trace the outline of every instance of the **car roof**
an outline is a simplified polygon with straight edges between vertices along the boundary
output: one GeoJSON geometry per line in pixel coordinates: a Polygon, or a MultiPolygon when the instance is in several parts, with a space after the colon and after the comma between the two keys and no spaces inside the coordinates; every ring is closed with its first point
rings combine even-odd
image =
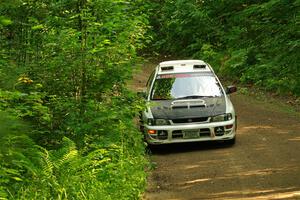
{"type": "Polygon", "coordinates": [[[207,64],[204,61],[200,60],[171,60],[169,61],[165,61],[158,64],[161,66],[173,65],[186,64],[207,64]]]}
{"type": "Polygon", "coordinates": [[[198,72],[196,73],[205,72],[209,72],[214,73],[212,68],[211,68],[209,64],[201,60],[172,60],[170,61],[166,61],[159,63],[157,71],[158,74],[163,74],[182,73],[189,73],[198,72]]]}

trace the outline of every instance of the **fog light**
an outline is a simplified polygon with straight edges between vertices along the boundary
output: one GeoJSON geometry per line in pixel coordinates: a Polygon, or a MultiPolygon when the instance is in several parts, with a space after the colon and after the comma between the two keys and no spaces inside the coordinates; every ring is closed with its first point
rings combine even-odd
{"type": "Polygon", "coordinates": [[[151,134],[156,134],[156,130],[148,130],[148,133],[151,134]]]}
{"type": "Polygon", "coordinates": [[[225,133],[224,128],[225,127],[221,126],[219,127],[215,127],[215,130],[214,131],[216,136],[220,136],[224,135],[224,131],[225,133]]]}
{"type": "Polygon", "coordinates": [[[160,130],[158,131],[157,132],[158,138],[163,140],[168,138],[168,132],[164,130],[160,130]]]}

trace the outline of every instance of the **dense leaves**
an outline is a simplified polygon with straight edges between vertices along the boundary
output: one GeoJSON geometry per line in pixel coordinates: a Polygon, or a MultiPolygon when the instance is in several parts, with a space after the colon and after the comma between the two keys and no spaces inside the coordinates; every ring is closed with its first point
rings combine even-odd
{"type": "Polygon", "coordinates": [[[135,55],[149,39],[146,33],[148,26],[147,16],[142,1],[63,0],[59,1],[6,0],[0,2],[0,194],[0,199],[137,199],[141,196],[145,183],[145,168],[144,147],[141,135],[135,127],[133,119],[141,107],[135,95],[125,89],[124,84],[129,79],[136,64],[140,59],[135,55]]]}
{"type": "Polygon", "coordinates": [[[156,38],[154,46],[155,50],[167,54],[177,55],[177,57],[191,57],[205,60],[211,63],[219,72],[228,77],[249,84],[254,84],[272,91],[282,94],[289,94],[300,95],[300,69],[297,61],[299,57],[299,1],[293,0],[266,0],[262,1],[250,0],[237,1],[233,0],[226,1],[220,0],[213,1],[167,0],[160,1],[152,1],[154,15],[152,15],[151,23],[155,29],[156,38]]]}

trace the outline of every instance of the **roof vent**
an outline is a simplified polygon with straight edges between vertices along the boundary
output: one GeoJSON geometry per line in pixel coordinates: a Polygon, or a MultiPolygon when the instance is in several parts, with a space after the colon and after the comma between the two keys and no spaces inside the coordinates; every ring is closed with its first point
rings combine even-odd
{"type": "Polygon", "coordinates": [[[167,66],[165,67],[161,67],[161,71],[166,71],[173,70],[175,68],[172,66],[167,66]]]}
{"type": "Polygon", "coordinates": [[[194,65],[194,67],[193,65],[194,69],[205,69],[206,67],[206,65],[194,65]]]}

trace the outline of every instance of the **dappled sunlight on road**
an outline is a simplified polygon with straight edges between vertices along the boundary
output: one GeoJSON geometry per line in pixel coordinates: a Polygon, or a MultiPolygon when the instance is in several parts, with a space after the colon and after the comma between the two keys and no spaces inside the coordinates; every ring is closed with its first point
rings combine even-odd
{"type": "MultiPolygon", "coordinates": [[[[163,149],[159,154],[154,156],[158,158],[165,158],[169,165],[166,170],[165,166],[158,166],[155,175],[155,179],[159,185],[151,189],[152,194],[157,194],[157,199],[171,199],[186,200],[187,198],[182,196],[184,190],[184,195],[191,194],[192,197],[196,196],[200,198],[191,198],[191,200],[204,199],[214,199],[219,200],[228,199],[232,200],[245,199],[251,200],[260,199],[300,199],[300,184],[298,179],[300,170],[299,159],[293,156],[285,162],[277,161],[282,159],[283,152],[277,151],[279,149],[268,145],[265,140],[260,140],[256,137],[249,141],[245,140],[249,136],[240,134],[239,139],[243,145],[238,144],[232,148],[220,148],[214,143],[208,144],[203,146],[199,145],[198,149],[192,145],[190,152],[186,148],[184,152],[176,151],[186,145],[178,145],[163,149]],[[241,151],[246,145],[252,148],[247,151],[241,151]],[[189,157],[183,156],[187,153],[194,158],[192,162],[189,157]],[[262,159],[270,160],[261,166],[262,159]],[[168,196],[164,198],[163,193],[168,193],[168,196]],[[250,143],[245,145],[245,141],[250,143]],[[210,191],[209,193],[204,191],[210,191]]],[[[244,131],[252,131],[258,127],[252,126],[245,126],[244,131]]],[[[273,130],[273,126],[260,126],[261,129],[268,129],[273,130]]],[[[300,137],[290,137],[290,140],[299,140],[300,137]]],[[[265,133],[263,137],[268,137],[268,133],[265,133]]],[[[270,136],[275,136],[271,130],[270,136]]],[[[274,143],[282,144],[280,140],[274,143]]]]}
{"type": "Polygon", "coordinates": [[[239,135],[244,134],[250,134],[254,131],[273,131],[278,132],[278,128],[277,130],[274,126],[264,125],[251,125],[253,126],[248,126],[238,127],[238,133],[239,135]]]}
{"type": "MultiPolygon", "coordinates": [[[[184,182],[180,182],[173,184],[177,186],[178,186],[178,190],[183,189],[185,189],[193,187],[202,187],[201,184],[208,184],[204,182],[213,182],[213,184],[222,184],[225,180],[229,181],[233,181],[237,179],[247,182],[252,181],[250,180],[242,180],[245,179],[260,179],[260,180],[273,178],[276,176],[288,175],[298,171],[300,171],[300,166],[295,164],[296,165],[285,165],[282,167],[251,170],[243,170],[239,172],[234,171],[236,170],[224,169],[224,175],[222,176],[216,176],[196,178],[185,180],[184,182]]],[[[247,167],[241,165],[240,166],[236,166],[235,169],[237,168],[242,169],[247,167]]],[[[209,166],[203,166],[200,168],[207,168],[211,166],[209,166]]]]}
{"type": "Polygon", "coordinates": [[[202,182],[209,181],[213,180],[209,178],[205,178],[203,179],[198,179],[190,181],[185,182],[185,184],[192,184],[202,182]]]}
{"type": "Polygon", "coordinates": [[[213,195],[209,198],[207,199],[224,200],[237,200],[241,199],[246,200],[266,200],[273,199],[271,200],[279,199],[283,200],[284,199],[292,199],[290,198],[296,199],[300,198],[300,188],[296,188],[292,187],[290,188],[278,188],[266,190],[247,190],[239,191],[241,190],[236,191],[232,191],[220,193],[217,193],[213,195]]]}
{"type": "Polygon", "coordinates": [[[281,113],[266,110],[266,107],[256,104],[249,107],[246,96],[245,98],[237,102],[238,121],[237,138],[237,143],[232,147],[223,146],[222,143],[202,143],[167,146],[151,156],[157,163],[157,167],[152,176],[152,185],[148,188],[149,200],[199,200],[203,199],[212,200],[279,200],[300,200],[300,135],[300,119],[292,116],[285,115],[281,113]]]}
{"type": "Polygon", "coordinates": [[[241,177],[244,176],[263,176],[270,175],[274,173],[287,173],[285,172],[291,173],[292,171],[296,171],[300,169],[300,166],[287,165],[287,166],[280,168],[271,168],[255,170],[242,172],[236,174],[236,175],[241,177]]]}
{"type": "Polygon", "coordinates": [[[269,126],[265,125],[266,126],[258,125],[256,126],[250,126],[242,127],[241,131],[242,130],[243,130],[246,129],[244,130],[258,129],[273,129],[274,127],[273,126],[269,126]]]}
{"type": "Polygon", "coordinates": [[[299,141],[300,143],[300,136],[298,137],[296,137],[288,139],[290,141],[299,141]]]}
{"type": "Polygon", "coordinates": [[[267,149],[267,148],[266,144],[260,144],[256,145],[253,149],[253,150],[258,151],[266,151],[267,149]]]}

